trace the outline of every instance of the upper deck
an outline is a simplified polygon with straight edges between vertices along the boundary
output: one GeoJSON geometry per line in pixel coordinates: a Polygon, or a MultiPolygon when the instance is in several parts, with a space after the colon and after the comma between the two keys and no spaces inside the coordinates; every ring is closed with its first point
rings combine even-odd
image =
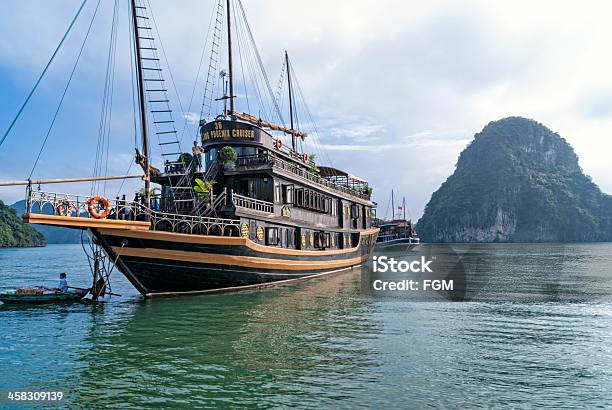
{"type": "Polygon", "coordinates": [[[224,146],[230,146],[238,150],[238,156],[234,172],[238,173],[247,170],[251,171],[256,168],[271,168],[275,171],[291,177],[298,178],[305,182],[317,185],[322,189],[336,191],[341,197],[346,195],[369,203],[371,194],[368,182],[343,171],[328,167],[317,167],[308,155],[297,153],[282,143],[281,139],[276,137],[259,127],[245,122],[222,120],[218,120],[200,126],[203,151],[208,158],[210,152],[214,152],[224,146]]]}

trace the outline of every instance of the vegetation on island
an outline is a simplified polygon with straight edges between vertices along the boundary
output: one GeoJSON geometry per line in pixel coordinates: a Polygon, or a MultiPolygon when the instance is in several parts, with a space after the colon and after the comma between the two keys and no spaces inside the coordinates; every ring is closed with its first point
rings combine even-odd
{"type": "Polygon", "coordinates": [[[0,247],[24,247],[45,246],[47,243],[45,237],[32,226],[23,222],[15,210],[6,205],[0,200],[0,247]]]}
{"type": "Polygon", "coordinates": [[[417,226],[418,231],[423,241],[438,242],[565,242],[612,241],[612,196],[604,194],[582,171],[572,147],[560,136],[536,121],[518,117],[512,117],[489,123],[460,155],[455,171],[432,196],[417,226]]]}

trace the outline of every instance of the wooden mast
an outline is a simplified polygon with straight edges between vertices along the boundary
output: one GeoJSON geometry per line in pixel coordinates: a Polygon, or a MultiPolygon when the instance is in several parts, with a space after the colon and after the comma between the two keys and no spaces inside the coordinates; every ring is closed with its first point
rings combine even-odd
{"type": "Polygon", "coordinates": [[[145,91],[141,56],[140,41],[138,28],[136,0],[131,0],[132,20],[134,40],[135,40],[135,58],[138,87],[138,95],[141,121],[141,131],[143,155],[144,159],[143,164],[145,175],[145,190],[146,206],[150,208],[151,199],[150,196],[150,176],[149,153],[149,146],[148,135],[147,118],[145,98],[145,91]]]}
{"type": "MultiPolygon", "coordinates": [[[[287,51],[285,49],[285,56],[287,72],[288,86],[289,100],[290,122],[290,130],[292,131],[294,130],[293,113],[292,89],[291,80],[291,76],[288,55],[287,51]]],[[[291,133],[292,139],[292,149],[295,153],[296,149],[296,138],[294,133],[291,133]]]]}
{"type": "Polygon", "coordinates": [[[396,220],[395,219],[395,215],[394,202],[394,195],[393,188],[391,194],[392,210],[392,221],[396,220]]]}
{"type": "Polygon", "coordinates": [[[231,22],[230,0],[226,0],[227,16],[228,51],[229,79],[229,89],[230,111],[230,115],[233,116],[234,114],[234,105],[233,78],[232,52],[231,22]]]}

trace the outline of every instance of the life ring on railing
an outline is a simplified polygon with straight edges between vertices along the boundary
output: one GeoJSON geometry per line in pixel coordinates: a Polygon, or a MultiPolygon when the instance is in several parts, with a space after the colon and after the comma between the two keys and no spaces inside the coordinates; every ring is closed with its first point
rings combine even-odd
{"type": "Polygon", "coordinates": [[[310,162],[309,161],[309,157],[308,153],[304,153],[303,156],[303,161],[306,163],[310,162]]]}
{"type": "Polygon", "coordinates": [[[110,211],[110,206],[109,202],[105,197],[101,196],[96,196],[89,199],[88,204],[88,211],[91,216],[96,219],[103,219],[107,217],[110,211]],[[96,204],[99,207],[96,210],[96,204]]]}
{"type": "Polygon", "coordinates": [[[275,144],[275,148],[279,150],[282,148],[283,144],[281,139],[280,138],[276,140],[274,146],[275,144]]]}
{"type": "Polygon", "coordinates": [[[73,215],[72,214],[74,209],[72,204],[67,200],[63,200],[58,204],[57,209],[58,215],[65,217],[73,215]]]}

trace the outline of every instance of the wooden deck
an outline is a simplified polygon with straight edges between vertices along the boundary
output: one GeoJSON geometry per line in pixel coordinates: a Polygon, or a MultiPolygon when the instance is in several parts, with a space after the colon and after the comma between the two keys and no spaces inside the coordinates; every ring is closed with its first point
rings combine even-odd
{"type": "Polygon", "coordinates": [[[113,229],[134,230],[145,231],[150,229],[150,222],[146,221],[137,221],[106,219],[96,219],[92,218],[38,214],[25,214],[21,217],[25,223],[57,226],[76,229],[101,228],[108,229],[113,229]]]}

